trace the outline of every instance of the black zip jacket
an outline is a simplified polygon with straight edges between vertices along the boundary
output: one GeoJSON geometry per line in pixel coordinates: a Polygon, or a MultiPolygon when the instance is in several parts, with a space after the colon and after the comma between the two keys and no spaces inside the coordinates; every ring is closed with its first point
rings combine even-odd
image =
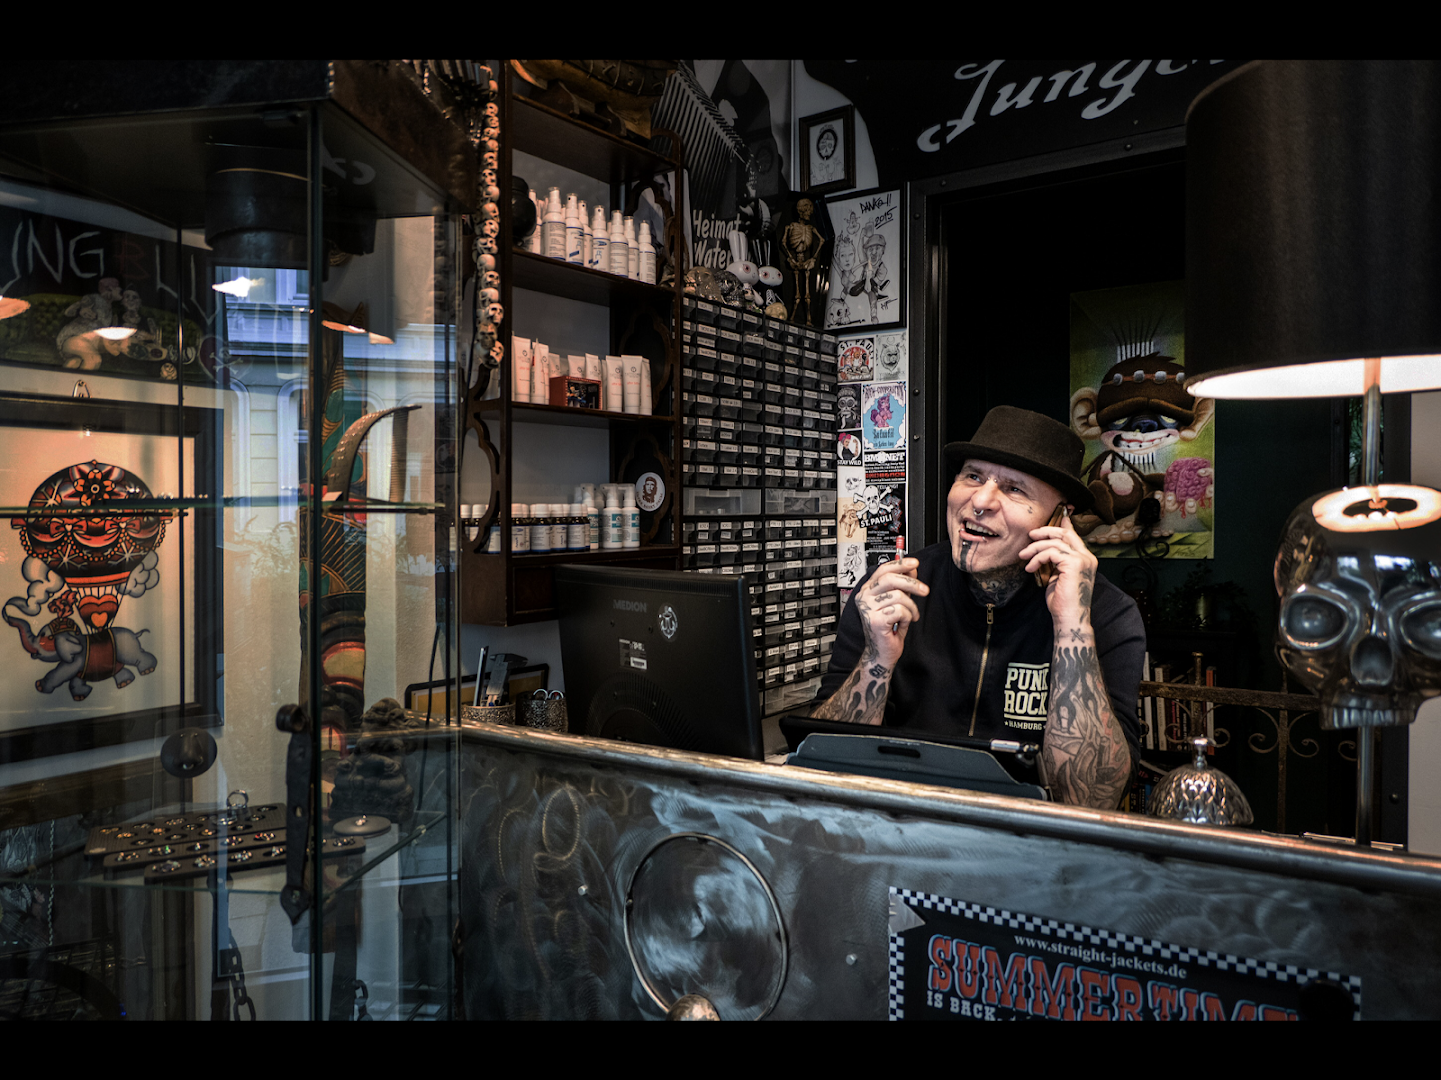
{"type": "MultiPolygon", "coordinates": [[[[976,600],[964,573],[954,566],[948,542],[919,551],[919,578],[932,588],[929,597],[915,598],[921,618],[909,627],[902,656],[893,672],[883,724],[918,735],[929,733],[1041,742],[1049,698],[1049,672],[1054,642],[1053,622],[1041,589],[1029,583],[1006,605],[990,606],[976,600]]],[[[1144,626],[1133,600],[1098,573],[1090,612],[1102,669],[1113,709],[1131,747],[1133,763],[1139,759],[1138,691],[1146,645],[1144,626]]],[[[854,670],[864,648],[864,632],[854,602],[847,603],[839,621],[836,643],[816,701],[827,701],[854,670]]],[[[876,571],[872,570],[856,587],[863,585],[876,571]]]]}

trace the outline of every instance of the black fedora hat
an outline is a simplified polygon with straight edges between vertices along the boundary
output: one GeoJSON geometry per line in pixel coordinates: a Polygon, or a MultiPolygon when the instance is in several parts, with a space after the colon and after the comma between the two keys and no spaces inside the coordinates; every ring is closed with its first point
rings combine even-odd
{"type": "Polygon", "coordinates": [[[1088,510],[1092,504],[1092,496],[1080,477],[1085,444],[1069,427],[1044,415],[1010,406],[997,406],[988,412],[971,441],[948,443],[943,450],[946,474],[953,480],[966,460],[972,459],[1014,468],[1044,481],[1057,489],[1078,510],[1088,510]]]}

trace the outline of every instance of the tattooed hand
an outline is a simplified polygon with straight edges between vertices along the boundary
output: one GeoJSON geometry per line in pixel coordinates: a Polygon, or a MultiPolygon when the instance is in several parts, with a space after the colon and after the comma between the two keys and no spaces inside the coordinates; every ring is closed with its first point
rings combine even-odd
{"type": "Polygon", "coordinates": [[[919,560],[915,558],[902,558],[882,565],[853,598],[860,616],[867,646],[861,662],[867,667],[876,661],[892,669],[903,651],[905,637],[911,623],[920,617],[919,609],[913,597],[923,597],[929,594],[929,586],[917,579],[919,560]]]}
{"type": "Polygon", "coordinates": [[[1124,732],[1112,708],[1100,665],[1091,618],[1091,601],[1099,563],[1066,518],[1058,525],[1031,530],[1032,543],[1018,554],[1030,573],[1046,563],[1057,568],[1045,595],[1055,630],[1050,679],[1050,694],[1041,760],[1053,795],[1059,802],[1101,809],[1114,809],[1130,780],[1131,760],[1124,732]]]}
{"type": "Polygon", "coordinates": [[[892,673],[901,655],[909,626],[921,616],[915,598],[929,595],[929,586],[917,578],[918,558],[903,558],[883,565],[852,597],[862,624],[865,646],[856,668],[833,696],[813,711],[814,717],[872,724],[881,724],[892,673]]]}
{"type": "Polygon", "coordinates": [[[1056,572],[1046,590],[1046,601],[1056,627],[1058,642],[1064,626],[1068,638],[1072,628],[1082,624],[1089,630],[1091,601],[1099,561],[1076,532],[1069,518],[1063,518],[1059,525],[1032,529],[1029,534],[1033,542],[1018,553],[1027,573],[1034,573],[1043,565],[1052,565],[1056,572]]]}

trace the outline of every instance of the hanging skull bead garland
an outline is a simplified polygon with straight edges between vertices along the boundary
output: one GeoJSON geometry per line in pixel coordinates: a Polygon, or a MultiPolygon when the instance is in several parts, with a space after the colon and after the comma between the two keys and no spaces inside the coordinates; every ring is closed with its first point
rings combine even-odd
{"type": "Polygon", "coordinates": [[[1365,531],[1345,519],[1331,521],[1336,511],[1353,519],[1366,515],[1372,504],[1364,487],[1306,500],[1290,515],[1276,560],[1274,578],[1280,601],[1277,652],[1284,666],[1322,700],[1322,727],[1328,730],[1410,724],[1423,700],[1441,694],[1441,522],[1432,515],[1415,516],[1413,500],[1393,498],[1385,515],[1373,517],[1375,531],[1365,531]]]}
{"type": "Polygon", "coordinates": [[[479,226],[475,241],[475,255],[482,286],[476,290],[476,343],[487,367],[498,367],[505,356],[499,329],[504,313],[501,304],[496,240],[500,230],[498,173],[499,161],[499,118],[498,87],[488,67],[480,66],[480,83],[485,87],[481,136],[478,147],[481,157],[481,168],[478,207],[479,226]]]}

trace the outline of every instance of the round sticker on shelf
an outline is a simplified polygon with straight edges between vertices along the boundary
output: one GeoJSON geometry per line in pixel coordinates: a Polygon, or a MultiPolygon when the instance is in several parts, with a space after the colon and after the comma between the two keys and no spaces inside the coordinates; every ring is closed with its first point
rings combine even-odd
{"type": "Polygon", "coordinates": [[[648,512],[655,512],[662,504],[665,497],[665,487],[663,479],[658,473],[648,472],[641,475],[635,485],[637,496],[637,505],[642,509],[648,512]]]}

